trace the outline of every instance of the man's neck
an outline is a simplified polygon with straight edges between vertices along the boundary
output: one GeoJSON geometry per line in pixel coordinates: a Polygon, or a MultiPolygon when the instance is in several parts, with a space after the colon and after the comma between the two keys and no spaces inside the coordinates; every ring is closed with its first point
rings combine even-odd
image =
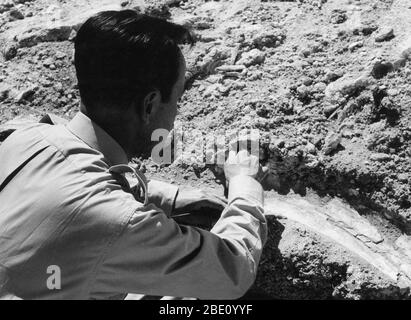
{"type": "Polygon", "coordinates": [[[116,141],[122,148],[130,161],[133,156],[132,153],[132,134],[128,128],[127,123],[118,119],[112,115],[103,115],[99,117],[96,117],[90,114],[82,104],[80,111],[88,117],[100,127],[116,141]]]}

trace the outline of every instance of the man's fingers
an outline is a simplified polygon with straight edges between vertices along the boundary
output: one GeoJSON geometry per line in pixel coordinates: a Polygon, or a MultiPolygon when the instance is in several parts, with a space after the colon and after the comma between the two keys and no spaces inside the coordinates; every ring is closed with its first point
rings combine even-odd
{"type": "Polygon", "coordinates": [[[217,195],[212,192],[200,190],[198,191],[201,193],[201,197],[199,197],[199,200],[210,201],[218,203],[225,205],[227,204],[227,201],[225,197],[217,195]]]}
{"type": "Polygon", "coordinates": [[[261,167],[261,170],[259,174],[258,181],[263,182],[266,178],[270,172],[268,167],[264,166],[265,167],[261,167]]]}
{"type": "Polygon", "coordinates": [[[240,151],[239,151],[237,156],[239,163],[245,164],[250,162],[248,161],[250,161],[248,152],[246,150],[242,150],[240,151]]]}
{"type": "Polygon", "coordinates": [[[257,167],[255,166],[259,166],[259,159],[255,156],[251,155],[247,158],[249,159],[250,166],[257,167]]]}
{"type": "Polygon", "coordinates": [[[229,153],[227,161],[229,163],[235,163],[236,158],[237,154],[234,150],[230,150],[229,153]]]}
{"type": "Polygon", "coordinates": [[[222,204],[227,205],[228,202],[226,198],[222,196],[214,195],[213,195],[215,198],[219,200],[222,204]]]}
{"type": "Polygon", "coordinates": [[[214,200],[205,201],[201,207],[206,209],[206,208],[219,210],[222,211],[223,211],[226,206],[224,203],[218,202],[213,199],[214,200]]]}
{"type": "Polygon", "coordinates": [[[214,204],[218,206],[224,207],[227,205],[227,201],[226,198],[218,196],[219,195],[209,194],[205,194],[205,197],[202,199],[206,202],[214,204]]]}

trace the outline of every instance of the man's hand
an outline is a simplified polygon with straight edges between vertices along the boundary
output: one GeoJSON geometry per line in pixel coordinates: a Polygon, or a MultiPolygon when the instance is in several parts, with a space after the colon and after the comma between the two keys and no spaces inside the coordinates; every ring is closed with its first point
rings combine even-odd
{"type": "Polygon", "coordinates": [[[230,151],[228,159],[225,164],[224,169],[226,179],[228,182],[233,178],[238,175],[249,176],[258,180],[263,171],[259,163],[259,159],[255,156],[251,155],[250,156],[246,150],[242,150],[237,153],[234,151],[230,151]]]}
{"type": "MultiPolygon", "coordinates": [[[[195,189],[180,190],[175,202],[175,207],[172,213],[172,217],[179,223],[199,226],[207,228],[218,220],[227,203],[226,199],[195,189]]],[[[249,176],[256,179],[259,182],[265,178],[267,170],[259,165],[259,159],[255,156],[249,155],[247,151],[243,150],[237,153],[231,150],[224,167],[225,177],[228,182],[237,175],[249,176]]]]}
{"type": "Polygon", "coordinates": [[[179,223],[184,224],[203,227],[204,228],[211,228],[214,223],[218,220],[227,203],[226,199],[205,192],[197,189],[184,189],[179,191],[175,202],[175,206],[171,216],[179,223]]]}

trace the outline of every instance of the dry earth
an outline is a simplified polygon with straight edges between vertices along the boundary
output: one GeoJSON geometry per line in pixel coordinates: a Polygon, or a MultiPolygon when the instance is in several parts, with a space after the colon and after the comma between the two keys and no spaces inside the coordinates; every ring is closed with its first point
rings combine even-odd
{"type": "MultiPolygon", "coordinates": [[[[73,40],[81,23],[93,13],[108,9],[133,8],[175,21],[191,28],[197,40],[194,46],[184,48],[188,66],[188,89],[180,104],[179,124],[188,132],[196,129],[205,134],[230,129],[259,129],[263,138],[260,145],[262,162],[271,168],[272,174],[268,177],[267,208],[270,230],[254,291],[273,298],[308,299],[335,299],[410,298],[411,276],[411,141],[411,3],[407,0],[335,0],[263,1],[251,0],[213,1],[199,0],[139,1],[77,0],[73,1],[33,0],[0,0],[0,118],[2,139],[15,127],[50,112],[68,119],[77,111],[79,100],[72,60],[73,40]]],[[[188,157],[181,157],[170,166],[145,161],[144,168],[148,175],[181,184],[188,184],[222,192],[218,168],[193,162],[188,157]]],[[[202,144],[190,143],[184,155],[195,155],[202,144]]]]}

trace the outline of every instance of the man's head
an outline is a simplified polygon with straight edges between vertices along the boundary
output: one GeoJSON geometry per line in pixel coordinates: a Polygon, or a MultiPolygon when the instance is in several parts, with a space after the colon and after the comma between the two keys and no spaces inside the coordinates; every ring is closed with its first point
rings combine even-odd
{"type": "Polygon", "coordinates": [[[101,126],[121,144],[130,157],[142,155],[151,149],[151,133],[158,128],[171,129],[176,115],[177,103],[183,92],[185,79],[185,61],[178,45],[186,40],[192,41],[188,30],[181,26],[156,18],[143,15],[131,10],[109,11],[99,13],[85,22],[78,32],[75,42],[75,63],[83,110],[93,120],[101,126]]]}

